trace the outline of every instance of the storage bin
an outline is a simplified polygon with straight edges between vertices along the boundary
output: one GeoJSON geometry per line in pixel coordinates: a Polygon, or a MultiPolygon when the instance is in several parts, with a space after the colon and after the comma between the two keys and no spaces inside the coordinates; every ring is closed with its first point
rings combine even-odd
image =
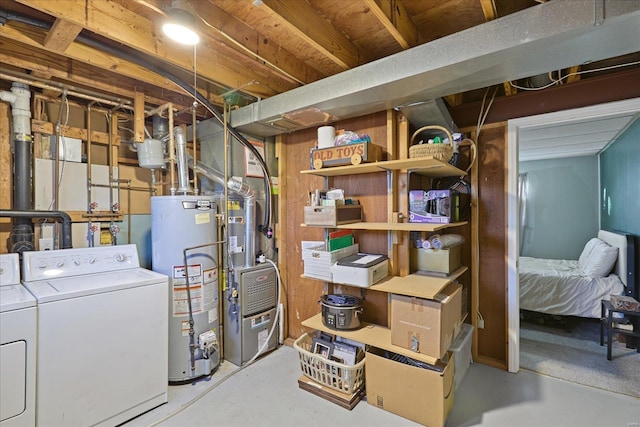
{"type": "Polygon", "coordinates": [[[449,274],[461,267],[462,265],[461,253],[462,245],[458,245],[445,249],[433,249],[411,248],[410,255],[410,263],[412,270],[421,270],[449,274]]]}
{"type": "Polygon", "coordinates": [[[458,389],[472,361],[472,340],[474,328],[471,324],[463,323],[461,326],[460,331],[449,350],[452,354],[455,361],[454,384],[454,390],[458,389]]]}
{"type": "Polygon", "coordinates": [[[364,387],[365,371],[365,358],[354,365],[347,365],[327,359],[311,351],[313,341],[312,337],[305,333],[294,342],[294,348],[298,351],[301,369],[304,375],[310,378],[318,383],[343,393],[351,395],[359,391],[364,387]]]}
{"type": "Polygon", "coordinates": [[[323,242],[318,242],[317,246],[302,250],[302,257],[304,265],[304,275],[308,277],[329,281],[333,281],[333,276],[330,269],[332,265],[336,263],[339,259],[353,255],[358,253],[359,247],[358,243],[347,247],[331,251],[325,251],[326,247],[323,242]]]}
{"type": "Polygon", "coordinates": [[[362,205],[345,205],[341,206],[304,206],[304,222],[307,225],[322,226],[335,226],[343,224],[353,223],[362,221],[362,205]]]}

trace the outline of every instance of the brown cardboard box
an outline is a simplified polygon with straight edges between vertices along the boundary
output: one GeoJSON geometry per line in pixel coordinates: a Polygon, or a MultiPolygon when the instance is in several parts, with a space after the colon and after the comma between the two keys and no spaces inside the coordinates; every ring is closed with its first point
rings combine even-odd
{"type": "Polygon", "coordinates": [[[462,245],[456,245],[446,249],[433,249],[411,248],[410,259],[412,270],[423,270],[449,274],[462,266],[461,254],[462,250],[462,245]]]}
{"type": "Polygon", "coordinates": [[[461,319],[462,288],[460,284],[451,282],[431,299],[427,299],[395,294],[391,294],[391,344],[437,358],[443,358],[460,329],[461,319]]]}
{"type": "Polygon", "coordinates": [[[439,362],[436,366],[443,368],[442,372],[418,367],[384,357],[382,350],[371,348],[366,354],[365,374],[366,394],[368,403],[408,419],[429,427],[440,427],[444,425],[454,402],[454,361],[451,357],[447,363],[439,362]]]}

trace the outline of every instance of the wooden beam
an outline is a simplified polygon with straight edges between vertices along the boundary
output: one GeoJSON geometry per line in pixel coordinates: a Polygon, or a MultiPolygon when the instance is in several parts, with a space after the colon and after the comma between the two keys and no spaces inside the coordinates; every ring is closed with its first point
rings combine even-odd
{"type": "Polygon", "coordinates": [[[145,105],[144,93],[140,92],[136,92],[134,99],[134,142],[138,143],[142,143],[145,138],[145,113],[144,109],[145,105]]]}
{"type": "Polygon", "coordinates": [[[49,50],[61,52],[64,52],[67,48],[75,39],[82,29],[82,27],[62,19],[58,18],[56,20],[45,38],[43,45],[49,50]]]}
{"type": "Polygon", "coordinates": [[[377,18],[380,23],[398,43],[403,49],[407,49],[418,44],[418,36],[419,32],[402,3],[396,0],[364,0],[365,4],[377,18]]]}
{"type": "MultiPolygon", "coordinates": [[[[10,103],[0,102],[0,163],[2,166],[0,169],[0,206],[4,209],[11,209],[13,205],[12,198],[13,194],[12,189],[13,186],[12,181],[12,162],[11,139],[13,136],[11,130],[11,120],[10,103]]],[[[9,252],[9,245],[7,242],[10,236],[12,225],[11,218],[0,218],[0,253],[5,253],[9,252]]]]}
{"type": "Polygon", "coordinates": [[[149,71],[138,65],[109,55],[88,46],[75,42],[67,48],[64,54],[67,58],[81,62],[82,64],[69,63],[57,53],[48,53],[43,47],[41,42],[46,35],[45,31],[21,24],[0,26],[0,40],[2,44],[0,51],[0,62],[25,69],[47,73],[54,77],[71,81],[98,90],[127,97],[132,100],[135,92],[124,87],[135,87],[135,80],[157,87],[157,90],[147,92],[162,94],[162,98],[156,97],[150,97],[148,101],[156,105],[160,105],[167,102],[168,98],[180,94],[180,101],[174,98],[175,103],[181,105],[189,105],[190,101],[182,99],[182,91],[165,78],[149,71]],[[114,72],[123,77],[124,82],[114,81],[114,72]],[[95,68],[90,72],[81,72],[89,64],[95,68]],[[87,79],[85,75],[92,75],[93,79],[87,79]]]}
{"type": "Polygon", "coordinates": [[[198,8],[197,15],[214,34],[218,34],[222,42],[243,55],[247,55],[254,60],[265,64],[275,71],[301,84],[310,83],[326,76],[314,69],[285,49],[273,39],[263,35],[240,20],[229,14],[209,0],[207,7],[198,8]]]}
{"type": "MultiPolygon", "coordinates": [[[[117,3],[103,0],[15,0],[18,2],[47,14],[67,20],[101,36],[106,37],[147,55],[180,68],[188,72],[193,72],[193,51],[166,40],[157,27],[157,23],[128,9],[117,3]]],[[[262,85],[255,85],[244,91],[265,98],[297,87],[298,86],[273,74],[259,73],[246,67],[239,67],[237,62],[219,54],[217,50],[204,45],[199,47],[208,53],[198,57],[197,64],[201,77],[231,88],[236,88],[256,80],[262,85]]],[[[93,59],[90,55],[76,59],[91,63],[93,59]]]]}
{"type": "Polygon", "coordinates": [[[307,42],[313,48],[321,52],[331,61],[344,70],[356,67],[365,62],[360,56],[357,49],[342,33],[322,19],[306,1],[289,2],[281,0],[263,0],[261,7],[268,8],[272,15],[294,34],[307,42]]]}
{"type": "MultiPolygon", "coordinates": [[[[55,123],[48,122],[37,120],[32,120],[32,132],[37,133],[41,133],[49,135],[55,135],[55,123]]],[[[79,128],[68,126],[63,126],[60,133],[64,133],[65,136],[71,138],[76,138],[85,141],[87,140],[87,129],[79,128]]],[[[91,139],[92,143],[105,145],[109,143],[109,134],[104,132],[95,131],[91,131],[91,139]]],[[[115,136],[112,143],[115,147],[120,145],[120,136],[115,136]]]]}

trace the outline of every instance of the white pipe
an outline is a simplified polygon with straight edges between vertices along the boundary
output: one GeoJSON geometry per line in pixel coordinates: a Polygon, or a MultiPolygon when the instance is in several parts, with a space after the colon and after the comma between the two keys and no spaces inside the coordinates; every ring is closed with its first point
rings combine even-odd
{"type": "Polygon", "coordinates": [[[0,91],[0,99],[10,103],[12,107],[13,127],[13,131],[16,136],[21,135],[31,135],[31,129],[30,92],[27,86],[21,83],[13,82],[12,85],[11,91],[0,91]]]}

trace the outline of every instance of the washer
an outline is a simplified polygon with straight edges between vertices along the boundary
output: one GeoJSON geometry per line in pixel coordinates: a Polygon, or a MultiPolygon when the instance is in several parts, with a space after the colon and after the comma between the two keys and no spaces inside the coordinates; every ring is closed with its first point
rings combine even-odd
{"type": "Polygon", "coordinates": [[[36,351],[36,339],[37,331],[36,327],[37,315],[36,300],[20,283],[20,267],[18,254],[0,254],[0,426],[4,427],[21,426],[35,426],[36,351]]]}
{"type": "Polygon", "coordinates": [[[168,277],[139,267],[138,253],[135,245],[123,245],[23,253],[23,283],[36,298],[38,306],[38,334],[36,394],[36,424],[56,426],[118,425],[167,401],[168,381],[168,277]]]}

